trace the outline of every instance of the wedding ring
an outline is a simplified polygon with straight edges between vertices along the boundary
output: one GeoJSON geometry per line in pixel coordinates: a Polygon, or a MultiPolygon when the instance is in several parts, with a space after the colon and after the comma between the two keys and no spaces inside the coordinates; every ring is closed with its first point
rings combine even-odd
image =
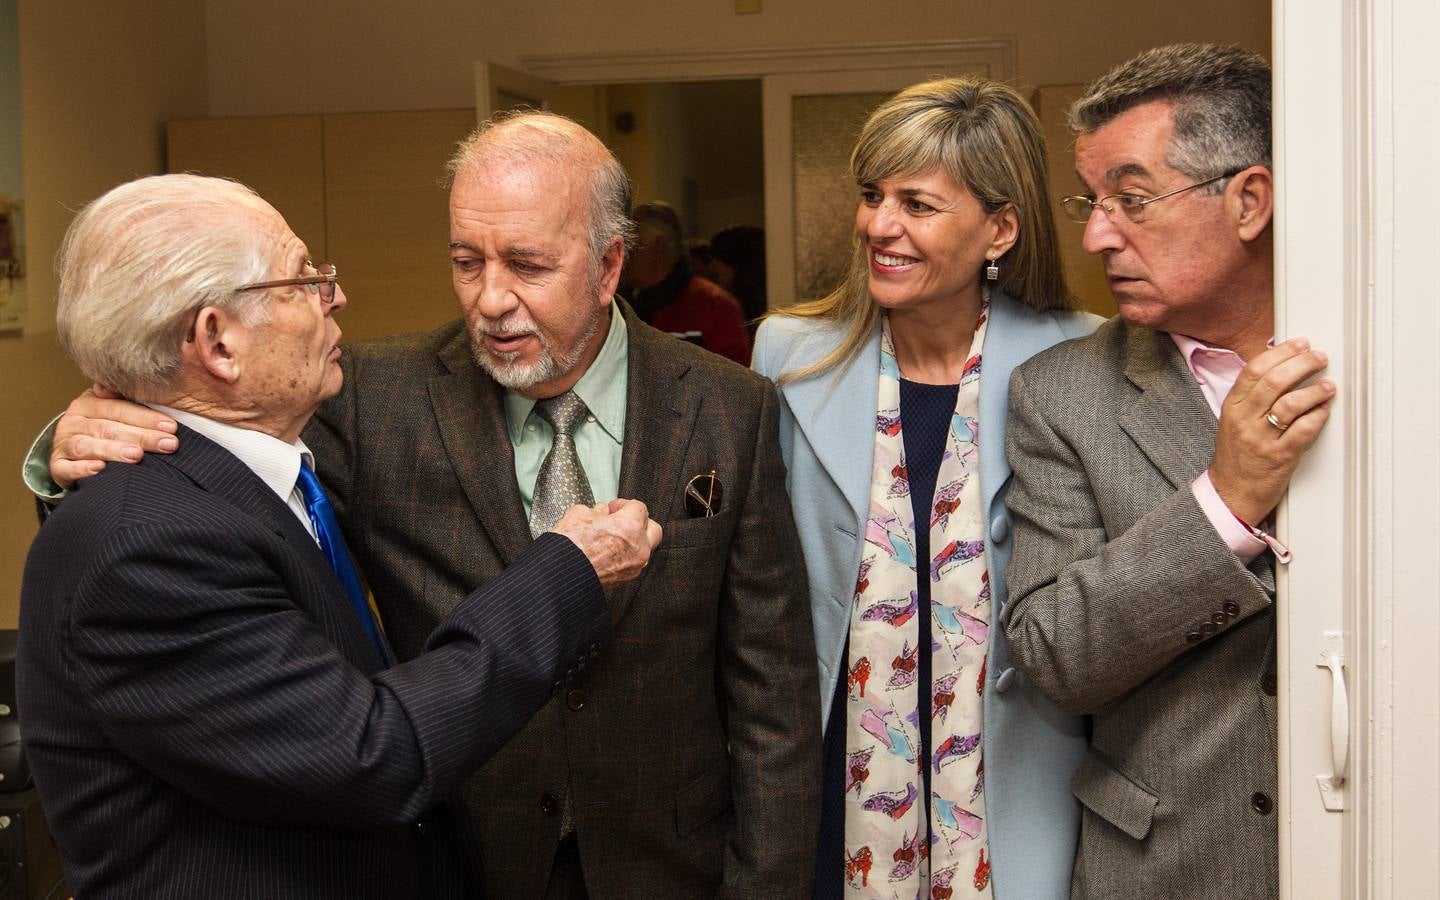
{"type": "Polygon", "coordinates": [[[1272,412],[1265,414],[1265,420],[1279,432],[1285,432],[1290,426],[1281,422],[1272,412]]]}

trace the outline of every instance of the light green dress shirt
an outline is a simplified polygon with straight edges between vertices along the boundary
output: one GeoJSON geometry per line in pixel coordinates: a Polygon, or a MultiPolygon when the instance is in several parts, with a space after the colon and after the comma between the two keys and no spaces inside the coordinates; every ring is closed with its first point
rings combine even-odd
{"type": "MultiPolygon", "coordinates": [[[[573,388],[589,410],[589,416],[577,427],[574,437],[578,453],[596,503],[607,502],[618,496],[626,406],[628,374],[628,332],[623,318],[612,304],[609,329],[599,354],[573,388]]],[[[516,478],[527,518],[530,514],[534,489],[542,464],[552,445],[554,434],[552,426],[533,411],[536,401],[507,390],[504,401],[509,435],[514,452],[516,478]]]]}

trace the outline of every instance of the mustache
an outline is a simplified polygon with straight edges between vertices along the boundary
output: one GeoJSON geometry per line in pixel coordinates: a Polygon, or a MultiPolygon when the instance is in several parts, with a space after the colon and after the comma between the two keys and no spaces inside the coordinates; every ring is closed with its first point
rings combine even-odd
{"type": "Polygon", "coordinates": [[[534,323],[527,318],[508,315],[499,319],[492,319],[481,316],[477,320],[478,330],[486,335],[494,337],[507,337],[527,335],[533,335],[537,333],[534,323]]]}

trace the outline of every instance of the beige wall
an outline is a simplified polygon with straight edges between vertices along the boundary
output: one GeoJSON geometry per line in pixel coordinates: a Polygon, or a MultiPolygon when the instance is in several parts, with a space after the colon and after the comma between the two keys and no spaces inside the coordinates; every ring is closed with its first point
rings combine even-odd
{"type": "Polygon", "coordinates": [[[614,0],[602,3],[569,2],[507,3],[448,0],[380,0],[364,5],[345,0],[246,0],[204,0],[208,27],[211,115],[463,107],[474,105],[472,62],[483,59],[515,66],[523,55],[665,49],[736,48],[1011,35],[1018,40],[1018,80],[1024,87],[1082,82],[1146,46],[1179,40],[1233,41],[1263,51],[1269,48],[1270,4],[1261,0],[1218,0],[1205,4],[1172,4],[1125,0],[1062,1],[977,5],[950,0],[913,0],[891,10],[867,0],[771,0],[761,14],[736,16],[727,0],[614,0]]]}
{"type": "Polygon", "coordinates": [[[207,102],[203,5],[197,0],[148,0],[144,3],[96,3],[79,0],[19,0],[23,177],[27,216],[30,311],[25,336],[0,338],[0,421],[5,422],[0,447],[0,549],[0,628],[15,625],[24,558],[35,529],[34,507],[16,477],[31,437],[85,382],[56,346],[53,331],[53,257],[73,210],[122,180],[163,171],[163,122],[170,117],[204,115],[207,102]]]}

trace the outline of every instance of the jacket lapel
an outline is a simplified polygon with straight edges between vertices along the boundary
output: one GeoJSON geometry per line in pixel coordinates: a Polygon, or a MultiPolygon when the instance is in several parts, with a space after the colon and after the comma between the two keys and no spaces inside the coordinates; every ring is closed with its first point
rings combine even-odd
{"type": "MultiPolygon", "coordinates": [[[[815,377],[785,383],[780,389],[800,430],[804,434],[821,466],[833,481],[853,513],[848,523],[856,528],[868,513],[871,469],[874,449],[875,407],[878,388],[881,329],[879,323],[854,357],[831,372],[815,377]]],[[[802,369],[822,359],[835,347],[839,337],[832,332],[817,329],[812,338],[799,340],[785,368],[790,371],[802,369]]]]}
{"type": "MultiPolygon", "coordinates": [[[[627,363],[627,401],[618,496],[643,501],[652,517],[664,527],[679,504],[678,496],[693,473],[682,469],[704,395],[685,377],[691,365],[681,353],[676,353],[676,340],[639,321],[628,307],[617,301],[616,308],[625,318],[628,340],[627,363]]],[[[608,597],[614,621],[618,622],[645,580],[643,576],[616,588],[608,597]]]]}
{"type": "Polygon", "coordinates": [[[1014,369],[1032,356],[1064,340],[1066,335],[1052,316],[1035,314],[1003,293],[995,292],[992,296],[982,361],[979,404],[981,477],[982,496],[985,510],[993,510],[997,493],[1009,477],[1011,471],[1005,452],[1009,378],[1014,369]]]}
{"type": "Polygon", "coordinates": [[[1167,334],[1147,329],[1130,329],[1125,349],[1124,371],[1127,377],[1141,392],[1132,405],[1121,413],[1120,426],[1154,465],[1177,489],[1189,483],[1209,465],[1217,428],[1216,420],[1174,343],[1167,334]]]}
{"type": "Polygon", "coordinates": [[[430,379],[429,392],[440,435],[452,469],[480,523],[506,566],[523,553],[532,541],[515,477],[514,454],[507,428],[502,388],[478,368],[471,354],[468,332],[462,328],[438,355],[448,372],[430,379]]]}
{"type": "Polygon", "coordinates": [[[170,455],[155,455],[151,458],[165,462],[184,474],[199,487],[265,524],[271,530],[291,544],[300,547],[308,546],[317,556],[317,560],[328,569],[329,564],[313,540],[295,515],[258,476],[236,457],[202,435],[182,425],[178,433],[181,449],[170,455]]]}

